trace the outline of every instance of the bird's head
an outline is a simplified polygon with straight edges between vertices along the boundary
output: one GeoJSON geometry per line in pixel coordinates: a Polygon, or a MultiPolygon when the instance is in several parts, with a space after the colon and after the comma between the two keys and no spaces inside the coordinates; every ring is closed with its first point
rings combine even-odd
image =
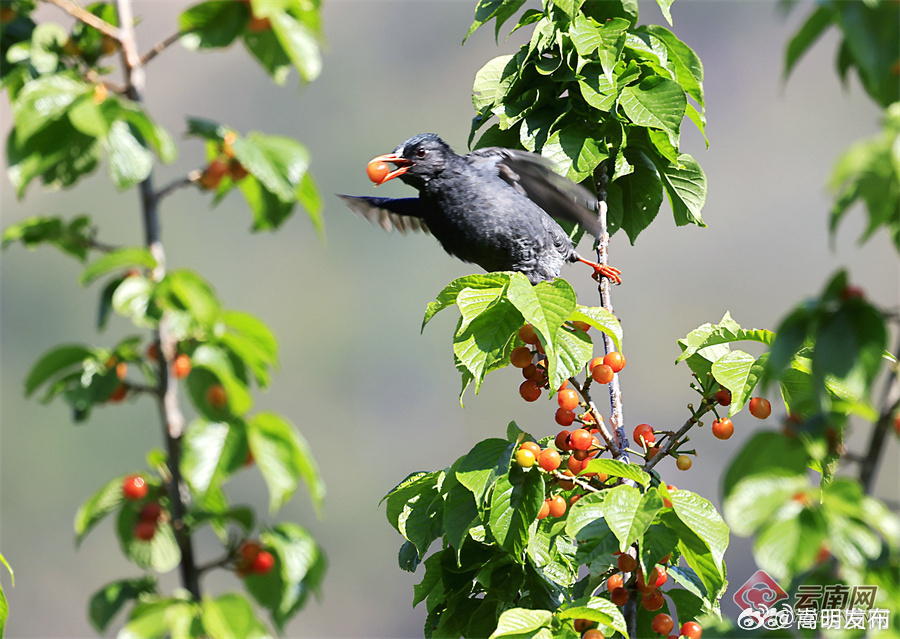
{"type": "Polygon", "coordinates": [[[399,176],[402,181],[415,187],[421,187],[431,179],[444,170],[450,158],[454,155],[450,147],[435,134],[429,133],[414,136],[398,146],[393,153],[382,155],[372,159],[369,164],[380,162],[393,163],[397,168],[381,176],[377,180],[373,179],[377,185],[399,176]]]}

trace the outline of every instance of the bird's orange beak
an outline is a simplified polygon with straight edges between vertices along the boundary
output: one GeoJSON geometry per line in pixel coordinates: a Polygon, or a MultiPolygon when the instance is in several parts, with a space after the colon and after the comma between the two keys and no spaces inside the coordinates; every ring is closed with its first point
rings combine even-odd
{"type": "Polygon", "coordinates": [[[378,181],[375,181],[376,185],[380,185],[387,181],[406,173],[413,163],[407,159],[394,153],[390,153],[376,157],[369,161],[369,165],[378,162],[388,162],[396,165],[396,169],[388,173],[378,181]]]}

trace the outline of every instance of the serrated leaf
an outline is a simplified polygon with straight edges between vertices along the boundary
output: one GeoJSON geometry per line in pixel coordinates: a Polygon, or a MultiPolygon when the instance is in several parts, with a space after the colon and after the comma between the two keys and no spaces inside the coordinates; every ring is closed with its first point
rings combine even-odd
{"type": "Polygon", "coordinates": [[[96,356],[93,349],[80,345],[64,345],[52,349],[46,353],[34,364],[25,381],[25,397],[29,396],[40,386],[54,376],[60,375],[86,359],[96,356]]]}
{"type": "Polygon", "coordinates": [[[577,321],[585,322],[609,336],[612,340],[617,350],[621,351],[622,345],[623,331],[621,325],[615,315],[606,309],[601,307],[589,307],[578,305],[568,319],[570,322],[577,321]]]}
{"type": "Polygon", "coordinates": [[[273,31],[288,57],[298,71],[303,82],[310,82],[320,75],[322,65],[320,53],[316,36],[308,26],[284,11],[270,11],[267,16],[259,16],[269,18],[273,31]]]}
{"type": "Polygon", "coordinates": [[[632,486],[620,485],[608,491],[604,504],[604,511],[606,522],[619,541],[619,550],[623,551],[634,541],[631,537],[632,529],[637,511],[642,499],[640,491],[632,486]]]}
{"type": "Polygon", "coordinates": [[[156,581],[154,577],[148,576],[136,579],[127,579],[115,581],[103,587],[92,596],[88,604],[89,620],[98,633],[103,633],[117,613],[128,603],[137,599],[143,594],[156,594],[156,581]]]}
{"type": "Polygon", "coordinates": [[[501,547],[510,552],[517,561],[521,561],[528,539],[528,528],[536,519],[544,500],[544,480],[537,471],[526,471],[514,466],[508,474],[501,475],[497,480],[492,494],[489,526],[491,532],[501,547]]]}
{"type": "Polygon", "coordinates": [[[714,379],[732,392],[732,401],[729,407],[729,417],[740,411],[754,390],[763,372],[766,359],[765,355],[757,359],[747,353],[734,349],[714,362],[711,369],[714,379]]]}
{"type": "Polygon", "coordinates": [[[111,251],[89,264],[83,271],[79,279],[81,285],[87,285],[99,278],[111,272],[131,268],[140,268],[151,269],[156,266],[156,261],[147,249],[143,247],[129,247],[111,251]]]}
{"type": "Polygon", "coordinates": [[[490,489],[499,476],[507,472],[516,444],[501,439],[491,438],[478,443],[455,465],[456,471],[456,477],[460,483],[472,492],[480,509],[482,507],[490,489]]]}
{"type": "Polygon", "coordinates": [[[439,293],[435,301],[428,304],[421,328],[424,330],[425,325],[440,311],[456,303],[457,298],[460,292],[465,289],[479,289],[503,287],[509,282],[510,274],[505,272],[498,273],[476,274],[455,279],[439,293]]]}
{"type": "Polygon", "coordinates": [[[589,473],[604,473],[608,475],[633,480],[646,488],[650,482],[650,475],[643,471],[639,465],[626,463],[610,459],[592,459],[580,474],[589,473]]]}
{"type": "Polygon", "coordinates": [[[586,495],[573,504],[567,515],[565,525],[565,533],[574,539],[581,530],[591,523],[603,518],[604,514],[604,501],[608,492],[607,490],[600,493],[590,493],[586,495]]]}
{"type": "Polygon", "coordinates": [[[619,103],[625,113],[633,123],[642,126],[664,130],[676,139],[679,133],[681,121],[684,117],[687,103],[684,90],[677,82],[658,76],[650,76],[638,84],[625,87],[620,94],[619,103]]]}
{"type": "MultiPolygon", "coordinates": [[[[161,573],[167,572],[178,566],[181,560],[181,552],[175,539],[174,532],[170,523],[158,522],[154,536],[149,542],[136,538],[134,534],[135,525],[140,519],[140,510],[128,504],[119,510],[116,525],[117,535],[122,552],[131,561],[141,568],[148,569],[161,573]]],[[[119,487],[121,493],[121,478],[119,487]]]]}
{"type": "Polygon", "coordinates": [[[670,491],[670,498],[676,515],[696,534],[707,544],[712,554],[713,561],[718,565],[724,566],[724,554],[728,546],[729,534],[729,529],[713,505],[707,500],[694,493],[684,490],[670,491]]]}
{"type": "Polygon", "coordinates": [[[12,105],[17,139],[21,142],[25,142],[40,130],[65,115],[70,106],[79,98],[93,92],[92,85],[65,74],[54,74],[43,76],[29,81],[17,95],[12,105]]]}
{"type": "Polygon", "coordinates": [[[788,42],[785,53],[783,76],[786,80],[796,64],[803,55],[833,23],[834,11],[829,5],[817,5],[803,24],[794,34],[788,42]]]}
{"type": "Polygon", "coordinates": [[[270,636],[265,627],[256,617],[250,603],[243,596],[233,593],[229,593],[213,599],[205,596],[201,604],[201,610],[200,619],[206,634],[212,639],[233,639],[239,637],[258,639],[270,636]]]}
{"type": "Polygon", "coordinates": [[[658,168],[662,178],[675,219],[676,225],[681,226],[688,224],[694,224],[701,227],[707,227],[702,218],[701,211],[705,203],[707,187],[706,177],[699,164],[688,154],[679,154],[677,164],[669,164],[658,168]]]}
{"type": "Polygon", "coordinates": [[[580,599],[574,601],[564,609],[556,613],[557,619],[571,619],[584,618],[604,625],[622,634],[622,636],[627,636],[627,626],[621,610],[609,600],[599,597],[589,597],[580,599]]]}
{"type": "Polygon", "coordinates": [[[121,191],[147,179],[153,167],[153,156],[133,134],[126,123],[122,121],[114,121],[110,127],[109,132],[105,139],[105,143],[108,152],[110,176],[114,183],[121,191]]]}
{"type": "Polygon", "coordinates": [[[122,489],[124,477],[118,477],[109,481],[88,499],[85,503],[81,505],[76,513],[74,527],[76,535],[76,546],[80,544],[89,531],[106,516],[120,507],[124,500],[122,489]]]}
{"type": "Polygon", "coordinates": [[[314,507],[320,512],[325,493],[325,486],[306,440],[280,415],[270,412],[257,413],[247,423],[247,436],[250,448],[269,489],[271,513],[279,510],[291,497],[296,490],[300,479],[306,483],[314,507]]]}
{"type": "Polygon", "coordinates": [[[550,628],[553,614],[547,610],[533,610],[522,608],[513,608],[505,611],[500,615],[496,630],[490,635],[490,639],[507,636],[524,637],[533,637],[538,630],[550,628]]]}
{"type": "Polygon", "coordinates": [[[256,132],[250,132],[246,136],[238,138],[233,145],[235,156],[242,166],[256,178],[266,189],[274,194],[283,202],[290,203],[296,201],[297,190],[309,166],[309,154],[305,147],[293,139],[281,136],[266,135],[256,132]]]}
{"type": "Polygon", "coordinates": [[[507,298],[498,298],[493,304],[474,319],[466,329],[457,332],[453,341],[453,353],[465,366],[473,377],[476,395],[486,374],[497,368],[498,364],[506,365],[507,361],[507,347],[522,324],[522,315],[507,298]]]}

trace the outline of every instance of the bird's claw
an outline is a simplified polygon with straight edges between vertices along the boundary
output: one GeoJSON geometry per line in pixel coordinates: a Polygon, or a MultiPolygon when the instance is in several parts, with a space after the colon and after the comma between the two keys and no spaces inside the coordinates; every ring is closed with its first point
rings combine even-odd
{"type": "Polygon", "coordinates": [[[622,282],[620,270],[607,265],[594,265],[594,273],[592,274],[592,278],[600,283],[602,277],[608,278],[614,285],[618,285],[622,282]]]}

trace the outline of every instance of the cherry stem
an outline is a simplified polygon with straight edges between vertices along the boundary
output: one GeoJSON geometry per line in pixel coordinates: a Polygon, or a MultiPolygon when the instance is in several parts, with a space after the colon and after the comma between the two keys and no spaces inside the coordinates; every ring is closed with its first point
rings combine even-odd
{"type": "MultiPolygon", "coordinates": [[[[886,379],[881,404],[881,413],[872,431],[866,453],[860,461],[860,467],[859,480],[866,494],[870,494],[873,488],[875,472],[883,450],[887,449],[885,441],[893,420],[900,419],[900,375],[896,367],[892,367],[886,379]]],[[[893,351],[900,357],[900,345],[893,351]]]]}
{"type": "Polygon", "coordinates": [[[102,33],[120,42],[123,36],[118,28],[108,23],[99,17],[82,8],[69,0],[45,0],[55,5],[78,20],[96,29],[102,33]]]}

